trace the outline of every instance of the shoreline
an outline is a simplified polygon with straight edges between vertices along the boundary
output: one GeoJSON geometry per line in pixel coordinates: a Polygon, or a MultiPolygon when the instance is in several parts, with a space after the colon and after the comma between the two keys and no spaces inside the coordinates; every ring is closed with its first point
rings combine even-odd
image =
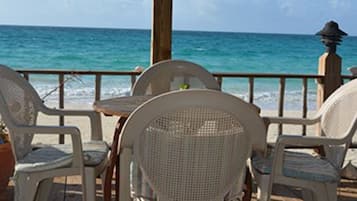
{"type": "MultiPolygon", "coordinates": [[[[254,98],[253,102],[263,110],[278,110],[278,103],[279,95],[276,89],[269,89],[264,91],[254,90],[254,98]]],[[[94,89],[90,90],[86,90],[86,93],[81,92],[75,93],[68,95],[64,94],[64,102],[65,108],[73,108],[73,105],[80,105],[79,109],[82,108],[91,109],[92,103],[95,102],[94,89]]],[[[302,109],[302,96],[301,91],[296,90],[294,91],[287,89],[284,96],[285,101],[284,104],[284,109],[289,110],[298,111],[302,109]]],[[[103,100],[118,97],[125,96],[129,96],[131,93],[129,88],[114,88],[107,91],[108,92],[102,91],[100,99],[103,100]]],[[[233,95],[246,101],[248,101],[249,97],[248,92],[239,87],[235,90],[222,88],[222,92],[228,93],[233,95]]],[[[307,95],[307,107],[310,112],[316,110],[316,91],[310,91],[307,95]]],[[[50,107],[59,107],[59,101],[58,94],[55,93],[45,99],[44,98],[44,103],[50,107]]],[[[43,97],[42,93],[39,97],[43,97]]]]}

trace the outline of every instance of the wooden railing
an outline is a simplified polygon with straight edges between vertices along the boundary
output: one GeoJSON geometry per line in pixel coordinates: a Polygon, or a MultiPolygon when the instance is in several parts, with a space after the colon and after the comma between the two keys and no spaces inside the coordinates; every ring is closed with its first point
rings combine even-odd
{"type": "MultiPolygon", "coordinates": [[[[246,73],[228,73],[214,72],[213,75],[217,80],[221,87],[225,78],[246,78],[248,81],[248,102],[254,103],[254,84],[257,79],[279,79],[278,106],[278,116],[284,116],[284,104],[285,98],[286,84],[287,80],[292,79],[301,79],[301,101],[302,99],[301,112],[302,116],[300,117],[306,118],[308,111],[308,103],[307,99],[308,87],[309,80],[314,80],[319,82],[325,78],[321,75],[297,74],[280,74],[246,73]]],[[[96,101],[101,99],[101,90],[102,76],[110,75],[111,76],[129,76],[131,79],[131,87],[135,82],[137,77],[141,73],[132,71],[120,71],[116,72],[110,71],[80,71],[48,70],[19,70],[18,72],[22,73],[28,81],[30,74],[45,75],[58,75],[59,97],[59,108],[64,108],[64,79],[66,75],[80,75],[95,76],[95,87],[94,85],[95,92],[94,96],[96,101]]],[[[348,75],[342,75],[342,80],[349,80],[355,78],[355,77],[348,75]]],[[[282,125],[278,125],[278,134],[281,134],[283,129],[282,125]]],[[[302,126],[302,135],[306,135],[306,126],[302,126]]],[[[64,125],[64,119],[62,116],[59,121],[60,125],[64,125]]],[[[59,140],[63,143],[63,138],[59,140]]]]}
{"type": "MultiPolygon", "coordinates": [[[[62,109],[64,108],[64,91],[65,79],[65,75],[84,75],[95,76],[95,95],[94,93],[95,100],[100,100],[101,94],[101,88],[102,76],[106,75],[115,76],[130,76],[131,78],[131,85],[135,84],[136,78],[140,73],[132,71],[122,71],[118,72],[104,71],[79,71],[49,70],[18,70],[19,73],[22,73],[26,80],[30,80],[30,74],[37,75],[57,75],[58,77],[58,81],[59,99],[58,104],[59,102],[59,108],[62,109]]],[[[59,125],[64,125],[64,116],[60,116],[59,121],[59,125]]],[[[60,135],[59,138],[59,143],[62,144],[64,143],[64,135],[60,135]]]]}
{"type": "MultiPolygon", "coordinates": [[[[307,104],[307,95],[308,79],[323,79],[323,76],[318,75],[296,74],[263,74],[241,73],[212,73],[217,79],[220,84],[222,84],[224,78],[248,78],[248,102],[254,103],[254,84],[256,79],[262,78],[275,79],[279,79],[279,84],[278,107],[278,117],[282,117],[284,113],[284,109],[285,89],[287,79],[302,79],[302,116],[303,118],[307,116],[308,109],[307,104]]],[[[304,125],[302,128],[302,134],[306,136],[306,128],[304,125]]],[[[282,132],[282,126],[280,123],[278,130],[279,136],[282,132]]]]}

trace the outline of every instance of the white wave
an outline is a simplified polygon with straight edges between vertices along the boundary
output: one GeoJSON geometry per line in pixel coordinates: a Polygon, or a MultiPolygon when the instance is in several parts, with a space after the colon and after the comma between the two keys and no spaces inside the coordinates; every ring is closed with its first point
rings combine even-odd
{"type": "MultiPolygon", "coordinates": [[[[95,101],[94,95],[96,90],[92,87],[95,84],[85,83],[74,83],[66,84],[64,90],[65,102],[91,104],[95,101]]],[[[119,80],[110,80],[102,83],[101,94],[101,99],[130,95],[130,91],[131,87],[127,81],[117,79],[119,80]]],[[[279,94],[275,87],[270,89],[268,88],[261,89],[262,91],[255,90],[254,94],[254,103],[263,109],[278,109],[279,94]]],[[[59,92],[56,83],[49,83],[37,82],[33,84],[42,98],[45,97],[43,101],[54,103],[55,105],[58,100],[59,92]]],[[[302,95],[300,90],[286,90],[284,98],[284,109],[301,110],[302,106],[302,95]]],[[[248,92],[239,88],[228,87],[223,89],[224,91],[235,95],[247,101],[249,100],[248,92]]],[[[309,90],[307,96],[307,105],[310,110],[316,108],[316,91],[312,90],[309,90]]]]}

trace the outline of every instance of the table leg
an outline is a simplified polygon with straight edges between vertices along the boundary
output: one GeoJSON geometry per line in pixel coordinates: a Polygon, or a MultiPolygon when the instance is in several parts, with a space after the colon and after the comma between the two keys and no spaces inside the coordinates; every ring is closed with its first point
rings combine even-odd
{"type": "Polygon", "coordinates": [[[246,167],[246,175],[244,185],[244,190],[243,188],[244,194],[243,199],[241,200],[246,201],[250,201],[252,196],[252,178],[251,174],[248,167],[247,169],[246,167]]]}
{"type": "MultiPolygon", "coordinates": [[[[115,165],[116,167],[116,179],[115,183],[116,187],[117,188],[119,183],[119,173],[117,163],[118,165],[118,146],[120,134],[124,124],[127,119],[126,117],[120,117],[118,121],[117,122],[115,130],[111,147],[111,151],[109,159],[109,163],[106,172],[104,183],[104,187],[103,191],[104,197],[104,201],[109,201],[111,200],[112,186],[112,181],[114,169],[115,165]]],[[[115,197],[117,201],[119,196],[119,189],[114,189],[116,193],[115,197]]]]}
{"type": "Polygon", "coordinates": [[[117,156],[116,164],[115,173],[116,173],[115,180],[115,201],[119,201],[119,189],[120,185],[119,187],[120,181],[119,182],[120,176],[120,163],[119,159],[120,160],[119,156],[117,156]]]}

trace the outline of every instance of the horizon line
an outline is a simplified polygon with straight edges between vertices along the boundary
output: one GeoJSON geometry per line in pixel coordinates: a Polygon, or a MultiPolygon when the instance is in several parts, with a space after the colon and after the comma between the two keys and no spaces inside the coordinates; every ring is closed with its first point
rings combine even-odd
{"type": "MultiPolygon", "coordinates": [[[[86,26],[58,25],[31,25],[11,24],[0,24],[0,26],[19,27],[33,27],[54,28],[59,28],[88,29],[102,29],[123,30],[136,30],[151,31],[151,28],[146,28],[126,27],[120,27],[122,28],[116,27],[102,27],[98,26],[98,27],[90,26],[86,26]]],[[[312,36],[316,34],[298,33],[294,33],[274,32],[276,33],[270,32],[264,32],[244,31],[238,31],[218,30],[200,30],[180,29],[174,29],[173,27],[172,31],[175,32],[199,32],[220,33],[238,33],[259,34],[266,34],[287,35],[305,35],[312,36]]],[[[348,36],[352,36],[354,35],[350,35],[348,36]]]]}

